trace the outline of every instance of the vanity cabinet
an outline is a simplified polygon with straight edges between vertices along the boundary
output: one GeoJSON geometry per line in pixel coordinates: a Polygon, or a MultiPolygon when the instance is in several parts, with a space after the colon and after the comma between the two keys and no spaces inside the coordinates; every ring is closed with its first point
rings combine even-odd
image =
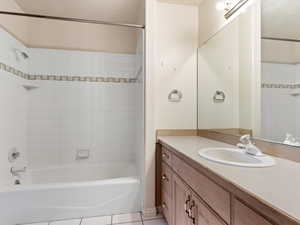
{"type": "Polygon", "coordinates": [[[173,194],[174,203],[173,201],[174,206],[173,223],[169,224],[169,225],[173,224],[174,225],[186,225],[191,224],[191,219],[188,215],[189,206],[192,200],[190,191],[187,185],[182,182],[177,176],[174,176],[173,182],[173,186],[174,196],[173,194]]]}
{"type": "Polygon", "coordinates": [[[162,212],[169,225],[281,225],[290,223],[272,223],[270,219],[264,216],[239,200],[237,196],[232,192],[216,182],[209,177],[195,169],[184,160],[179,157],[170,150],[161,146],[160,151],[160,161],[161,171],[159,179],[161,189],[158,191],[161,196],[161,200],[162,212]]]}
{"type": "Polygon", "coordinates": [[[162,198],[162,210],[165,217],[168,223],[168,224],[172,224],[172,215],[174,203],[173,202],[173,192],[172,188],[173,178],[173,174],[170,167],[164,162],[163,161],[162,166],[161,180],[162,198]]]}
{"type": "Polygon", "coordinates": [[[262,216],[255,212],[244,204],[236,199],[234,199],[233,204],[233,224],[236,225],[251,225],[255,224],[260,225],[272,225],[272,224],[262,217],[262,216]]]}
{"type": "Polygon", "coordinates": [[[169,225],[173,224],[174,225],[226,225],[226,223],[224,222],[201,200],[194,191],[189,188],[177,175],[174,175],[173,179],[174,203],[173,201],[174,208],[173,223],[169,223],[169,225]]]}

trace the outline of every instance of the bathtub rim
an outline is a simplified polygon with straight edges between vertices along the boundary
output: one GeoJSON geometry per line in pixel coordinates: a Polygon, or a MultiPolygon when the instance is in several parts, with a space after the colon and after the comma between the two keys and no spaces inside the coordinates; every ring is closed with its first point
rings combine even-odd
{"type": "Polygon", "coordinates": [[[89,187],[93,187],[101,185],[111,185],[129,183],[136,183],[141,184],[141,179],[137,176],[127,176],[129,177],[125,177],[106,179],[98,180],[86,181],[78,182],[58,183],[36,184],[19,185],[15,185],[0,187],[0,193],[9,193],[22,192],[43,190],[68,188],[89,187]]]}

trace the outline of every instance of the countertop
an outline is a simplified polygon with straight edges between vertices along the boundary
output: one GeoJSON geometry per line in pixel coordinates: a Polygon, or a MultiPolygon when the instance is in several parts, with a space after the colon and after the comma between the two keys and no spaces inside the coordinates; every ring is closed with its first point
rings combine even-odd
{"type": "Polygon", "coordinates": [[[198,150],[209,147],[236,147],[225,143],[195,136],[162,136],[158,138],[161,143],[169,146],[208,169],[237,186],[246,191],[255,197],[259,198],[298,221],[300,221],[300,163],[295,162],[279,158],[273,157],[276,161],[276,165],[272,167],[262,168],[248,168],[232,166],[213,162],[205,159],[198,155],[198,150]]]}

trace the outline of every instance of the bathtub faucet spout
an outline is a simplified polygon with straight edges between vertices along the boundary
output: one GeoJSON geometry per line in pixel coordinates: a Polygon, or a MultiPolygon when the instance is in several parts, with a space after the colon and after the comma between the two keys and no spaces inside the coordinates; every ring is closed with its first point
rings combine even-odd
{"type": "Polygon", "coordinates": [[[26,167],[17,168],[15,167],[11,167],[11,170],[10,171],[13,176],[19,176],[20,173],[25,173],[26,171],[26,167]]]}

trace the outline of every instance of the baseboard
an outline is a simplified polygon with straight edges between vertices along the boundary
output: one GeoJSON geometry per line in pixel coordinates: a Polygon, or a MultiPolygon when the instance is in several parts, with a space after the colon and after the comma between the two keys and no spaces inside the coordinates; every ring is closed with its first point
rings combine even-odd
{"type": "Polygon", "coordinates": [[[162,214],[161,216],[160,211],[159,209],[155,207],[156,208],[152,208],[144,209],[142,212],[143,220],[150,220],[162,218],[162,214]]]}

